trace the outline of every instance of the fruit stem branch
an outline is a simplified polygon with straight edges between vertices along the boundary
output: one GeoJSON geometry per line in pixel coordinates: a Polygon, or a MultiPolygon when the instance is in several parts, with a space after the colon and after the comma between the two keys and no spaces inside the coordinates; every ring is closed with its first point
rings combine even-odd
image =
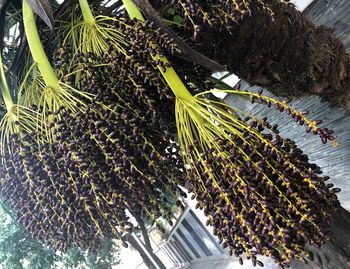
{"type": "Polygon", "coordinates": [[[10,111],[14,103],[12,97],[7,83],[3,65],[1,53],[0,55],[0,80],[1,84],[0,85],[2,97],[3,97],[7,111],[10,111]]]}
{"type": "MultiPolygon", "coordinates": [[[[189,103],[193,104],[195,101],[195,99],[184,84],[176,72],[172,67],[168,67],[164,73],[161,67],[158,67],[164,78],[177,98],[183,99],[189,103]]],[[[132,0],[123,0],[123,3],[131,19],[135,18],[141,21],[145,21],[138,7],[134,4],[132,0]]],[[[166,57],[161,57],[158,55],[152,56],[155,61],[161,61],[165,64],[170,63],[166,57]]]]}
{"type": "Polygon", "coordinates": [[[95,23],[95,19],[90,8],[87,0],[79,0],[79,3],[80,7],[84,20],[87,24],[92,25],[95,23]]]}
{"type": "Polygon", "coordinates": [[[57,89],[59,82],[57,77],[46,55],[41,42],[38,32],[35,19],[34,14],[30,6],[27,2],[27,0],[23,0],[23,21],[26,35],[29,47],[33,58],[38,67],[47,87],[52,87],[53,89],[57,89]]]}

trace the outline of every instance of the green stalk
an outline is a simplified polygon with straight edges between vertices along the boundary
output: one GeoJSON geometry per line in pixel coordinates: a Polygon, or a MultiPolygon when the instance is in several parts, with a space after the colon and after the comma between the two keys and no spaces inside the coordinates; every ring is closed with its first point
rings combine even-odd
{"type": "Polygon", "coordinates": [[[31,8],[27,2],[27,0],[23,0],[23,19],[25,31],[28,43],[32,56],[38,67],[44,80],[47,87],[51,87],[56,90],[59,84],[59,81],[46,55],[41,42],[40,39],[37,28],[34,14],[31,8]]]}
{"type": "MultiPolygon", "coordinates": [[[[185,85],[172,67],[167,68],[165,72],[159,67],[159,69],[163,76],[166,81],[177,98],[179,98],[185,101],[190,103],[194,103],[195,99],[189,91],[185,85]]],[[[134,4],[132,0],[122,0],[125,7],[131,19],[135,18],[141,21],[145,21],[140,11],[136,5],[134,4]]],[[[166,57],[152,56],[155,60],[160,60],[164,62],[165,63],[169,63],[168,59],[166,57]]]]}
{"type": "Polygon", "coordinates": [[[123,0],[123,3],[131,19],[135,18],[141,21],[144,21],[142,14],[138,8],[133,2],[132,0],[123,0]]]}
{"type": "Polygon", "coordinates": [[[84,20],[87,24],[92,25],[95,23],[95,19],[90,8],[87,0],[79,0],[79,3],[81,11],[83,15],[84,20]]]}
{"type": "Polygon", "coordinates": [[[7,111],[10,111],[14,104],[9,88],[7,83],[3,65],[1,53],[0,56],[0,72],[1,90],[2,96],[4,100],[7,111]]]}

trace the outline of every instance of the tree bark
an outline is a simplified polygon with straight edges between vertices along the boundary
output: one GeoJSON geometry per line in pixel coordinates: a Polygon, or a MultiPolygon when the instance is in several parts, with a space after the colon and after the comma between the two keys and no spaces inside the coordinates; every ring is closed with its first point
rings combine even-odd
{"type": "Polygon", "coordinates": [[[166,269],[165,265],[162,262],[158,257],[153,251],[150,240],[148,232],[144,222],[142,218],[136,214],[134,216],[136,220],[137,221],[142,233],[144,241],[144,245],[147,250],[159,267],[161,269],[166,269]]]}
{"type": "Polygon", "coordinates": [[[150,269],[157,269],[153,264],[147,255],[142,248],[131,234],[127,235],[127,240],[131,245],[132,246],[136,249],[142,258],[146,266],[150,269]]]}
{"type": "Polygon", "coordinates": [[[136,215],[134,215],[135,218],[142,233],[142,234],[144,241],[145,246],[149,251],[153,252],[153,251],[149,237],[147,230],[147,229],[143,220],[140,216],[136,215]]]}

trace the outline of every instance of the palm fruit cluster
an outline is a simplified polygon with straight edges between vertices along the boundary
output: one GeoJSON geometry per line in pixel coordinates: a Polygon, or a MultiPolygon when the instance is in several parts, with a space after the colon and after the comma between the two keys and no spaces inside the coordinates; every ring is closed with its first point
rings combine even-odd
{"type": "Polygon", "coordinates": [[[251,14],[250,6],[252,1],[257,3],[271,15],[274,13],[269,8],[265,0],[223,0],[198,1],[196,0],[187,1],[183,0],[162,0],[160,4],[158,1],[149,1],[155,6],[163,6],[174,7],[178,13],[183,17],[186,22],[186,24],[192,27],[194,38],[201,32],[202,28],[207,26],[218,29],[221,28],[225,28],[229,30],[232,25],[237,25],[247,16],[251,14]]]}
{"type": "Polygon", "coordinates": [[[58,250],[65,251],[72,246],[79,246],[91,250],[96,249],[103,238],[116,233],[121,237],[124,232],[112,230],[118,224],[125,229],[133,229],[125,214],[124,208],[120,207],[122,195],[126,190],[114,191],[108,185],[112,182],[103,182],[99,178],[95,179],[87,176],[80,177],[78,169],[83,164],[80,160],[71,161],[72,157],[64,155],[64,150],[57,142],[37,147],[30,136],[13,136],[11,144],[13,152],[7,156],[6,162],[1,171],[7,178],[1,182],[1,189],[2,195],[14,209],[19,222],[29,234],[58,250]],[[110,199],[97,206],[95,200],[100,201],[101,195],[105,199],[110,199]],[[103,190],[99,197],[98,192],[103,190]],[[105,219],[102,223],[100,218],[105,219]]]}
{"type": "Polygon", "coordinates": [[[71,114],[66,111],[60,111],[60,118],[56,120],[52,127],[56,142],[37,145],[33,139],[28,136],[14,136],[11,146],[12,152],[4,157],[6,161],[1,172],[5,179],[1,183],[1,194],[15,209],[19,221],[30,234],[62,251],[76,245],[86,249],[94,250],[104,238],[113,237],[123,240],[125,233],[131,232],[133,228],[126,214],[126,209],[133,214],[144,215],[153,220],[161,215],[168,219],[172,218],[170,208],[164,207],[164,193],[175,193],[180,192],[174,182],[181,177],[180,170],[174,157],[177,148],[170,149],[162,137],[155,132],[150,136],[145,134],[144,127],[149,127],[129,111],[120,112],[123,107],[112,108],[96,105],[83,113],[71,114]],[[159,151],[161,146],[169,148],[169,152],[159,151]],[[157,148],[152,147],[153,139],[158,141],[157,148]]]}
{"type": "Polygon", "coordinates": [[[175,159],[176,149],[169,149],[170,154],[164,151],[158,152],[162,144],[162,139],[155,131],[152,136],[145,137],[143,127],[149,127],[129,111],[121,112],[122,106],[113,109],[96,104],[83,113],[73,114],[63,109],[59,113],[60,117],[55,118],[51,127],[57,142],[38,144],[28,135],[13,135],[11,146],[12,152],[5,156],[1,173],[4,178],[1,183],[1,194],[15,210],[18,220],[33,237],[37,238],[59,250],[65,251],[74,245],[94,251],[105,238],[112,237],[125,241],[124,235],[132,231],[133,227],[126,213],[126,209],[132,214],[144,215],[153,220],[157,219],[161,215],[170,221],[171,211],[169,207],[164,206],[165,193],[180,193],[174,181],[182,176],[175,159]],[[152,139],[160,139],[157,147],[153,148],[152,139]]]}
{"type": "MultiPolygon", "coordinates": [[[[215,102],[202,98],[198,95],[195,101],[203,107],[195,111],[190,111],[193,107],[182,103],[183,108],[178,110],[177,120],[180,127],[179,139],[184,151],[183,156],[190,179],[190,190],[198,201],[197,205],[208,217],[207,225],[212,225],[223,246],[229,249],[230,254],[239,257],[244,253],[248,259],[252,260],[253,265],[262,265],[261,261],[257,260],[257,255],[265,255],[273,258],[282,268],[288,267],[293,259],[308,257],[303,247],[307,244],[319,246],[328,240],[329,226],[333,211],[340,207],[336,194],[340,189],[325,183],[330,177],[323,176],[320,167],[310,162],[307,156],[292,140],[280,137],[277,125],[271,125],[265,117],[261,120],[248,116],[242,121],[238,111],[223,104],[221,109],[215,102]],[[189,118],[186,114],[203,115],[189,118]]],[[[271,103],[271,98],[255,94],[260,99],[271,103]]],[[[274,106],[279,108],[285,103],[276,101],[274,106]]],[[[317,127],[322,134],[328,130],[317,127]]],[[[292,109],[288,108],[292,114],[298,114],[292,109]]],[[[304,116],[298,121],[308,121],[304,116]]],[[[250,94],[251,98],[255,95],[246,92],[242,94],[250,94]]]]}
{"type": "MultiPolygon", "coordinates": [[[[203,98],[203,94],[198,94],[190,101],[180,98],[176,99],[177,122],[179,142],[182,148],[183,160],[190,179],[190,190],[198,202],[197,207],[203,209],[208,218],[208,224],[212,225],[216,234],[233,255],[240,256],[244,252],[254,265],[264,265],[257,258],[257,254],[271,256],[282,268],[288,267],[293,259],[308,257],[303,248],[307,244],[319,246],[328,240],[329,224],[333,211],[340,207],[336,194],[340,189],[324,182],[330,177],[322,177],[318,166],[309,162],[308,157],[291,140],[280,137],[277,124],[273,126],[265,119],[259,120],[248,117],[245,123],[240,119],[238,111],[223,104],[203,98]],[[270,132],[263,132],[266,128],[270,132]]],[[[265,103],[269,107],[273,106],[280,112],[284,111],[291,116],[296,123],[307,126],[306,131],[319,135],[323,143],[334,139],[332,130],[319,127],[320,121],[311,122],[306,117],[307,111],[298,112],[287,105],[291,100],[277,101],[262,95],[262,90],[257,94],[236,91],[238,96],[247,95],[251,102],[265,103]]]]}
{"type": "MultiPolygon", "coordinates": [[[[213,225],[217,234],[226,246],[230,247],[230,253],[240,256],[244,251],[254,264],[263,265],[256,257],[257,253],[272,256],[282,266],[288,266],[293,258],[304,258],[303,246],[307,243],[318,245],[324,243],[327,238],[328,223],[330,219],[329,208],[336,208],[339,204],[335,194],[339,189],[329,190],[318,176],[320,172],[317,166],[309,163],[307,157],[289,140],[284,140],[276,134],[275,138],[270,134],[262,134],[263,126],[271,128],[273,132],[278,133],[277,126],[271,126],[265,118],[260,124],[255,120],[247,124],[232,116],[237,114],[228,108],[217,111],[213,108],[220,107],[215,101],[207,103],[201,99],[200,107],[203,109],[192,114],[207,115],[211,120],[211,124],[201,126],[203,119],[196,124],[188,124],[196,127],[193,136],[187,146],[184,161],[185,166],[189,172],[191,189],[197,198],[199,206],[210,216],[209,223],[213,225]],[[261,167],[267,166],[266,170],[260,171],[256,164],[261,158],[261,167]],[[248,184],[251,176],[257,176],[255,184],[248,184]],[[319,210],[323,213],[315,216],[308,213],[319,210]],[[286,162],[292,172],[286,175],[286,162]],[[250,153],[243,145],[252,147],[250,153]],[[221,130],[216,126],[224,121],[228,121],[220,126],[221,130]],[[280,181],[282,176],[290,182],[280,181]],[[261,218],[259,212],[267,213],[261,218]],[[236,178],[243,178],[243,183],[236,178]],[[289,245],[286,238],[291,238],[289,245]],[[269,225],[264,231],[265,223],[269,225]],[[235,150],[239,153],[233,156],[235,150]],[[227,126],[234,125],[234,129],[227,126]],[[265,180],[266,184],[260,184],[265,180]]],[[[147,39],[140,39],[137,33],[128,50],[128,57],[111,48],[107,54],[93,59],[86,55],[91,60],[85,60],[84,69],[88,70],[87,84],[98,81],[98,76],[91,76],[96,68],[102,69],[89,63],[95,62],[104,63],[106,77],[100,78],[102,84],[123,85],[115,89],[115,95],[121,100],[132,100],[132,104],[143,104],[142,115],[146,115],[149,122],[156,122],[154,128],[168,129],[167,123],[163,126],[164,112],[158,115],[157,111],[167,111],[160,108],[159,100],[174,99],[168,94],[161,99],[151,93],[154,85],[148,83],[144,73],[140,76],[130,77],[130,55],[146,59],[153,64],[153,70],[147,76],[158,74],[159,81],[163,83],[163,89],[169,90],[158,72],[159,62],[154,62],[147,52],[158,53],[147,39]],[[145,95],[141,97],[134,93],[135,79],[139,79],[137,85],[141,85],[145,95]],[[137,54],[133,51],[137,43],[137,54]],[[144,49],[144,55],[140,54],[144,49]]],[[[307,122],[302,113],[291,111],[291,115],[299,122],[307,122]]],[[[290,111],[280,102],[275,102],[276,109],[290,111]]],[[[181,123],[187,120],[178,121],[180,141],[186,131],[181,132],[181,123]]],[[[309,122],[309,127],[317,133],[327,131],[319,128],[314,129],[313,124],[309,122]]],[[[271,100],[266,99],[267,106],[271,106],[271,100]]],[[[259,101],[264,98],[260,95],[255,97],[259,101]]],[[[193,88],[198,90],[196,81],[193,88]]],[[[187,77],[187,83],[191,83],[191,79],[187,77]]],[[[106,89],[103,85],[97,89],[106,89]]],[[[148,31],[140,26],[141,31],[148,31]]],[[[249,99],[255,99],[253,95],[249,99]]],[[[98,96],[102,96],[98,91],[98,96]]]]}
{"type": "Polygon", "coordinates": [[[67,41],[59,52],[57,66],[62,72],[62,76],[66,76],[72,68],[86,74],[78,81],[74,81],[74,77],[68,76],[71,84],[76,83],[82,88],[86,87],[90,92],[97,93],[107,87],[113,86],[116,94],[123,96],[124,100],[135,104],[141,115],[155,119],[153,120],[163,119],[163,122],[172,127],[172,132],[175,132],[175,119],[172,110],[174,98],[169,87],[159,71],[159,68],[165,72],[167,66],[161,61],[157,61],[152,58],[152,55],[163,55],[163,51],[152,46],[155,43],[170,52],[174,52],[176,48],[171,39],[160,33],[160,31],[142,23],[122,17],[115,17],[105,22],[104,26],[109,27],[118,33],[123,42],[116,40],[106,40],[107,50],[102,53],[86,52],[74,51],[67,41]],[[100,88],[89,89],[96,79],[102,80],[100,88]],[[74,64],[69,60],[74,58],[74,64]],[[106,83],[107,79],[109,84],[106,83]]]}
{"type": "MultiPolygon", "coordinates": [[[[287,267],[293,258],[304,258],[304,244],[320,245],[327,240],[331,212],[339,206],[336,195],[339,189],[325,183],[328,177],[323,177],[318,166],[310,163],[307,156],[290,140],[279,137],[277,126],[271,126],[266,119],[260,120],[249,117],[243,122],[236,110],[216,101],[203,98],[204,94],[197,94],[191,104],[174,97],[164,76],[170,65],[161,60],[165,50],[174,52],[177,48],[166,35],[162,35],[150,25],[123,18],[116,18],[108,22],[123,38],[122,46],[117,46],[115,41],[106,41],[109,46],[104,53],[85,52],[75,53],[67,42],[60,50],[55,64],[62,81],[92,95],[93,99],[85,100],[86,107],[73,111],[68,108],[61,108],[47,117],[51,120],[50,131],[55,139],[38,145],[31,134],[13,135],[10,147],[12,151],[5,155],[2,170],[1,193],[15,209],[18,219],[29,233],[63,251],[72,246],[95,249],[105,237],[114,237],[124,240],[124,235],[133,229],[126,212],[146,216],[153,220],[162,215],[170,219],[171,213],[168,207],[164,206],[167,193],[182,194],[177,185],[189,182],[190,190],[208,217],[208,222],[230,253],[240,257],[244,253],[256,265],[263,265],[257,258],[258,254],[270,256],[283,267],[287,267]],[[171,135],[178,127],[178,137],[181,150],[171,135]],[[176,123],[173,111],[174,100],[177,106],[176,123]]],[[[278,110],[289,112],[298,123],[308,124],[308,130],[320,135],[323,141],[334,139],[332,133],[305,119],[304,115],[288,108],[286,103],[278,102],[263,96],[242,92],[236,94],[247,95],[252,102],[256,100],[269,106],[273,103],[278,110]]],[[[207,71],[198,67],[192,69],[188,66],[180,69],[180,75],[190,91],[199,93],[199,88],[208,89],[210,85],[196,78],[196,72],[203,74],[207,71]]],[[[172,1],[173,6],[178,2],[194,21],[198,15],[190,5],[194,1],[172,1]]],[[[208,1],[212,6],[224,8],[223,4],[234,5],[235,1],[208,1]]],[[[212,23],[219,17],[206,10],[212,19],[208,21],[212,23]]],[[[198,1],[198,5],[207,5],[198,1]]]]}
{"type": "Polygon", "coordinates": [[[76,245],[94,251],[106,237],[113,237],[125,241],[124,235],[134,229],[125,211],[155,220],[161,216],[170,221],[172,214],[170,206],[165,202],[169,193],[174,196],[185,195],[177,186],[178,182],[185,182],[184,169],[180,160],[178,147],[171,135],[174,127],[174,116],[169,114],[172,97],[167,94],[167,88],[157,68],[166,68],[149,58],[150,42],[160,41],[153,31],[142,35],[141,27],[133,29],[135,22],[121,19],[121,23],[113,26],[122,28],[134,44],[127,48],[128,54],[124,55],[113,46],[101,56],[90,53],[83,54],[70,58],[70,47],[62,47],[55,63],[63,83],[73,86],[77,84],[81,90],[94,96],[93,100],[82,100],[85,105],[80,109],[73,111],[63,107],[53,113],[48,111],[46,118],[52,121],[49,125],[52,141],[38,144],[34,137],[25,133],[14,136],[10,146],[11,150],[4,158],[5,162],[1,172],[5,179],[1,183],[1,191],[6,200],[14,207],[19,221],[31,235],[63,252],[76,245]],[[72,74],[70,65],[81,70],[72,74]],[[145,46],[135,47],[136,42],[145,46]]]}

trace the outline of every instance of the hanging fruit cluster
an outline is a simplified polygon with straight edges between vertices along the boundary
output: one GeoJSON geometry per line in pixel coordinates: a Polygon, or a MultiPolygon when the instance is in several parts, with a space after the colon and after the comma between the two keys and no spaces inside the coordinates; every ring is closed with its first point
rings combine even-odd
{"type": "MultiPolygon", "coordinates": [[[[114,237],[123,240],[126,232],[131,232],[133,228],[126,214],[126,209],[135,214],[143,214],[154,220],[161,214],[170,220],[171,216],[170,208],[163,207],[164,192],[175,193],[179,191],[174,183],[181,175],[173,159],[174,151],[170,157],[162,152],[162,156],[152,145],[152,137],[146,138],[137,117],[127,119],[127,114],[107,108],[96,110],[97,105],[82,115],[80,113],[72,115],[65,111],[59,111],[62,119],[54,123],[52,128],[57,142],[38,145],[28,136],[13,136],[11,146],[12,152],[6,156],[2,173],[6,179],[1,182],[2,195],[16,210],[19,222],[35,237],[63,251],[74,245],[93,250],[103,238],[114,237]],[[134,131],[133,125],[138,126],[139,132],[134,131]]],[[[154,133],[154,138],[163,139],[154,133]]]]}
{"type": "MultiPolygon", "coordinates": [[[[10,150],[3,155],[1,193],[15,210],[19,220],[29,233],[63,251],[72,246],[95,249],[105,237],[114,237],[124,240],[124,235],[134,229],[125,211],[155,219],[162,215],[167,219],[171,219],[171,210],[165,204],[167,194],[178,195],[182,194],[178,186],[188,182],[193,196],[197,198],[199,208],[203,209],[216,234],[233,255],[239,256],[244,253],[254,264],[263,265],[257,258],[257,254],[270,256],[283,267],[289,265],[293,258],[305,258],[304,247],[307,243],[318,246],[327,240],[331,213],[340,205],[335,194],[340,190],[324,182],[329,178],[321,175],[320,167],[309,162],[308,157],[291,140],[279,137],[278,126],[271,126],[267,120],[248,117],[225,104],[204,97],[210,84],[201,77],[208,71],[199,68],[183,67],[179,76],[165,57],[165,51],[174,52],[177,48],[168,36],[162,35],[149,24],[123,17],[93,17],[86,1],[80,0],[84,22],[78,22],[65,38],[57,57],[56,65],[60,81],[52,71],[47,78],[44,68],[40,70],[50,93],[41,95],[40,101],[31,103],[37,107],[37,113],[42,113],[49,139],[37,141],[36,135],[23,130],[14,134],[9,143],[10,150]],[[177,128],[179,145],[172,136],[177,128]],[[199,70],[200,79],[193,70],[199,70]]],[[[237,23],[249,13],[249,1],[180,1],[168,2],[177,6],[192,23],[196,33],[200,19],[209,25],[237,23]]],[[[285,103],[262,95],[228,89],[225,92],[287,112],[299,123],[307,125],[307,130],[319,135],[324,143],[334,139],[331,130],[320,128],[306,117],[307,112],[297,112],[285,103]]],[[[129,0],[123,0],[129,14],[136,11],[129,0]]],[[[142,20],[142,15],[138,13],[137,18],[142,20]]]]}
{"type": "Polygon", "coordinates": [[[239,24],[246,16],[250,16],[251,12],[250,6],[252,2],[259,5],[271,15],[274,13],[269,8],[266,0],[221,0],[199,1],[193,0],[189,1],[181,0],[162,0],[161,3],[154,1],[149,1],[155,6],[164,6],[174,8],[183,17],[187,24],[191,25],[195,38],[200,32],[203,27],[208,26],[212,28],[226,28],[229,30],[231,26],[239,24]]]}
{"type": "MultiPolygon", "coordinates": [[[[108,54],[96,55],[91,52],[80,55],[74,59],[73,67],[82,68],[81,72],[72,73],[67,66],[72,63],[66,57],[70,47],[61,49],[57,66],[62,77],[58,84],[68,86],[54,88],[55,76],[48,77],[42,71],[42,84],[49,82],[53,85],[49,90],[47,85],[37,91],[43,93],[37,102],[27,103],[36,106],[38,111],[44,114],[43,118],[47,120],[47,141],[38,141],[35,134],[28,134],[24,130],[13,135],[3,159],[1,190],[3,196],[15,210],[19,221],[28,233],[62,251],[74,246],[95,250],[105,238],[113,237],[125,241],[124,235],[133,230],[127,212],[144,216],[153,221],[162,216],[169,221],[172,216],[171,207],[164,202],[167,195],[178,196],[182,193],[176,183],[184,181],[183,167],[179,159],[179,149],[170,135],[169,124],[162,123],[168,118],[156,104],[162,97],[164,83],[154,70],[158,63],[142,64],[141,59],[150,54],[140,50],[128,48],[136,53],[122,57],[112,45],[108,54]],[[135,66],[133,72],[122,74],[120,69],[135,66]],[[65,103],[59,103],[63,90],[64,90],[65,103]],[[73,88],[78,79],[79,92],[73,88]],[[54,104],[63,104],[58,110],[54,104]],[[142,89],[142,85],[149,90],[142,89]]],[[[139,41],[145,43],[152,33],[146,36],[138,35],[139,41]]],[[[130,34],[133,25],[131,21],[124,34],[130,34]]]]}
{"type": "MultiPolygon", "coordinates": [[[[230,253],[239,256],[244,253],[256,265],[264,265],[257,260],[256,253],[272,257],[282,267],[288,267],[294,258],[302,259],[307,256],[303,247],[308,243],[319,246],[328,239],[329,225],[331,214],[339,205],[336,194],[341,190],[323,182],[329,178],[318,176],[322,173],[317,165],[309,163],[308,157],[290,140],[279,136],[278,126],[271,126],[266,119],[260,120],[248,117],[246,122],[241,119],[242,113],[220,102],[204,98],[206,92],[192,96],[180,79],[172,73],[173,69],[169,67],[166,72],[162,73],[176,97],[176,122],[178,130],[178,138],[185,167],[189,175],[190,191],[194,193],[193,198],[197,198],[199,208],[203,209],[209,217],[208,224],[213,225],[215,232],[226,247],[230,248],[230,253]],[[266,127],[272,131],[263,132],[266,127]]],[[[307,132],[312,131],[321,137],[323,143],[333,139],[332,131],[318,127],[318,121],[313,122],[306,118],[307,111],[299,112],[288,106],[290,100],[280,101],[262,95],[262,91],[256,94],[234,90],[222,91],[246,98],[252,102],[257,101],[270,107],[273,105],[280,112],[286,111],[300,125],[307,125],[307,132]]],[[[129,15],[144,19],[132,7],[131,1],[125,0],[129,15]]],[[[167,63],[167,58],[160,59],[167,63]]]]}
{"type": "MultiPolygon", "coordinates": [[[[238,256],[243,253],[253,260],[253,264],[257,263],[256,254],[264,254],[271,257],[282,266],[288,266],[294,258],[301,258],[305,255],[304,246],[308,243],[319,246],[326,241],[329,228],[326,224],[332,220],[330,208],[337,208],[339,203],[335,194],[339,189],[325,183],[330,177],[323,177],[319,167],[315,164],[310,163],[307,156],[290,140],[279,137],[277,126],[271,126],[266,118],[260,121],[247,117],[246,122],[237,119],[220,121],[221,135],[208,128],[201,128],[202,137],[194,137],[190,139],[183,135],[188,149],[185,162],[190,166],[188,170],[191,180],[191,189],[198,201],[198,205],[208,217],[208,223],[214,227],[214,232],[229,250],[231,254],[238,256]]],[[[210,120],[217,121],[214,115],[210,120]]],[[[194,121],[193,125],[200,124],[194,121]]]]}
{"type": "MultiPolygon", "coordinates": [[[[244,253],[255,264],[261,264],[255,255],[260,254],[272,257],[281,267],[288,267],[293,259],[307,257],[303,247],[307,244],[320,246],[328,240],[329,223],[332,219],[333,210],[340,206],[336,194],[340,189],[324,182],[330,178],[321,176],[322,172],[318,166],[309,162],[308,156],[289,139],[280,137],[277,124],[273,126],[265,119],[259,120],[249,116],[243,121],[238,115],[245,116],[224,104],[220,107],[216,102],[200,97],[204,94],[198,94],[195,98],[198,108],[182,100],[178,102],[177,117],[179,141],[182,147],[185,166],[190,176],[190,190],[198,202],[197,206],[208,216],[208,225],[212,225],[215,233],[231,255],[239,256],[244,253]]],[[[298,118],[298,122],[313,125],[304,115],[287,106],[286,102],[281,102],[265,96],[258,94],[250,94],[251,102],[255,96],[270,107],[274,101],[274,107],[279,110],[283,107],[288,107],[286,112],[298,118]]],[[[332,131],[315,126],[316,134],[321,133],[321,139],[333,139],[332,131]]],[[[233,90],[231,94],[244,95],[250,93],[233,90]]]]}

